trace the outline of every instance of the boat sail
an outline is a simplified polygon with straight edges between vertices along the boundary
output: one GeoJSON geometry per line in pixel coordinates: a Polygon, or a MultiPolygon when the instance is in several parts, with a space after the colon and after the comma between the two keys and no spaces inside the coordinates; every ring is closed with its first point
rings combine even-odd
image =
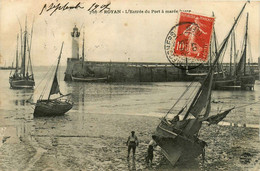
{"type": "Polygon", "coordinates": [[[247,73],[246,70],[247,53],[248,33],[248,12],[247,14],[246,25],[246,29],[244,39],[244,46],[241,57],[237,65],[236,64],[234,68],[234,72],[232,72],[232,51],[233,51],[232,47],[234,47],[234,62],[237,55],[235,45],[235,36],[233,32],[233,39],[231,39],[230,60],[230,69],[228,77],[216,78],[214,82],[213,89],[224,89],[229,88],[236,87],[240,89],[245,90],[248,88],[253,91],[255,82],[255,78],[252,74],[252,72],[247,73]]]}
{"type": "Polygon", "coordinates": [[[22,62],[20,72],[19,70],[18,43],[18,37],[17,35],[17,40],[16,59],[16,66],[14,74],[12,74],[9,78],[10,88],[17,89],[29,88],[32,89],[35,85],[34,77],[32,67],[30,52],[31,51],[32,39],[33,28],[32,26],[31,33],[31,40],[29,45],[28,39],[27,24],[27,20],[26,18],[25,29],[25,30],[22,36],[22,27],[21,29],[21,54],[22,62]],[[23,39],[22,37],[23,35],[24,37],[23,39]],[[25,52],[29,51],[28,52],[28,53],[25,52]],[[28,55],[28,60],[27,58],[28,55]],[[27,62],[27,66],[26,64],[27,62]]]}
{"type": "Polygon", "coordinates": [[[250,70],[248,75],[246,69],[247,54],[248,32],[248,19],[249,15],[247,12],[246,29],[244,40],[244,49],[241,57],[237,67],[236,70],[236,75],[240,81],[240,85],[242,89],[246,89],[248,86],[251,89],[255,88],[254,87],[255,82],[255,78],[252,74],[251,70],[250,70]]]}
{"type": "MultiPolygon", "coordinates": [[[[207,144],[202,140],[200,140],[198,134],[203,122],[207,122],[210,124],[214,124],[220,122],[233,108],[227,110],[213,117],[209,115],[211,108],[211,95],[213,79],[214,71],[217,63],[226,45],[228,40],[244,9],[246,5],[246,2],[234,23],[229,33],[222,43],[220,48],[217,53],[213,63],[207,75],[204,79],[200,87],[191,102],[184,117],[180,120],[179,114],[180,116],[188,105],[185,105],[171,121],[166,118],[169,112],[162,118],[160,123],[157,127],[155,132],[152,137],[161,148],[164,155],[170,162],[173,166],[178,160],[187,159],[193,159],[200,155],[204,153],[204,148],[207,144]]],[[[186,90],[183,94],[187,92],[186,90]]],[[[182,95],[180,98],[184,97],[182,95]]],[[[179,99],[176,103],[178,103],[179,99]]]]}
{"type": "Polygon", "coordinates": [[[43,95],[42,94],[35,105],[35,109],[33,115],[35,116],[33,117],[48,116],[57,116],[65,114],[68,111],[73,107],[73,103],[68,100],[66,97],[66,99],[62,99],[65,97],[70,95],[71,94],[63,95],[60,90],[58,81],[57,77],[57,73],[59,65],[63,47],[63,42],[61,48],[61,50],[58,59],[58,61],[54,75],[54,76],[51,87],[48,97],[48,99],[42,99],[43,95]],[[51,95],[54,95],[57,94],[60,96],[58,98],[50,99],[51,95]]]}

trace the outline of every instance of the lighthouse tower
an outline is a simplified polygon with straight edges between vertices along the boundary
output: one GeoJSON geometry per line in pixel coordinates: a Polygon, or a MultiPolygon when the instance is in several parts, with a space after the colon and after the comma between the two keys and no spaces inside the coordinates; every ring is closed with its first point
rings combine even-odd
{"type": "Polygon", "coordinates": [[[71,32],[72,40],[72,59],[79,59],[79,41],[80,31],[79,33],[77,26],[76,28],[76,24],[74,28],[73,27],[73,32],[71,32]]]}

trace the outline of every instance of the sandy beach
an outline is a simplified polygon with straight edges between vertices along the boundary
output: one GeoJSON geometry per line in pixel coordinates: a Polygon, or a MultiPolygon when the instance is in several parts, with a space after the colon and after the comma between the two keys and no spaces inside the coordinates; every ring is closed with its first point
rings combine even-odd
{"type": "MultiPolygon", "coordinates": [[[[44,118],[36,125],[31,125],[33,130],[30,135],[24,136],[16,136],[12,125],[5,125],[6,130],[2,140],[2,144],[0,148],[0,170],[237,170],[259,170],[260,149],[259,142],[259,133],[258,129],[214,125],[210,126],[204,125],[200,133],[200,137],[208,143],[206,150],[206,160],[204,166],[200,157],[194,161],[190,162],[182,162],[173,167],[169,164],[162,154],[159,147],[156,148],[154,161],[152,166],[147,166],[145,162],[145,157],[147,150],[147,145],[149,142],[152,134],[159,122],[157,117],[121,115],[87,114],[85,119],[88,121],[80,133],[72,130],[66,130],[65,124],[70,121],[68,116],[57,118],[44,118]],[[127,159],[127,149],[126,142],[131,130],[135,130],[140,142],[137,148],[136,157],[134,161],[130,156],[129,162],[127,159]],[[58,126],[65,129],[57,129],[56,119],[62,120],[64,122],[58,126]],[[250,154],[245,159],[244,154],[250,154]],[[65,132],[69,131],[69,134],[65,132]]],[[[28,125],[32,121],[26,120],[28,125]]]]}

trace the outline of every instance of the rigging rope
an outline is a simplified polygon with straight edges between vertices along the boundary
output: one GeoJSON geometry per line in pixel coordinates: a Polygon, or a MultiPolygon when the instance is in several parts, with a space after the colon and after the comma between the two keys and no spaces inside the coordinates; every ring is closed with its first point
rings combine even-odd
{"type": "Polygon", "coordinates": [[[170,109],[164,117],[168,117],[167,116],[175,106],[186,93],[189,89],[193,83],[192,81],[187,87],[186,89],[181,95],[175,103],[170,109]]]}
{"type": "MultiPolygon", "coordinates": [[[[41,99],[46,91],[46,90],[48,83],[49,83],[51,82],[47,82],[44,87],[39,99],[41,99]]],[[[55,69],[54,65],[52,65],[50,70],[49,70],[46,75],[50,72],[49,71],[51,71],[51,74],[55,69]]]]}
{"type": "MultiPolygon", "coordinates": [[[[54,65],[52,64],[50,69],[48,71],[44,76],[42,80],[41,78],[41,80],[34,90],[34,92],[38,89],[39,85],[41,85],[41,84],[48,74],[52,69],[54,65]]],[[[31,100],[31,99],[34,94],[34,93],[33,93],[27,101],[31,100]]],[[[41,93],[40,98],[42,95],[41,93]]]]}
{"type": "Polygon", "coordinates": [[[197,84],[193,90],[190,94],[190,96],[188,96],[187,100],[185,105],[186,105],[192,101],[193,100],[193,96],[194,98],[196,94],[198,90],[199,89],[195,89],[199,86],[197,85],[201,83],[197,83],[197,84]],[[196,92],[196,90],[197,90],[197,91],[196,92]]]}

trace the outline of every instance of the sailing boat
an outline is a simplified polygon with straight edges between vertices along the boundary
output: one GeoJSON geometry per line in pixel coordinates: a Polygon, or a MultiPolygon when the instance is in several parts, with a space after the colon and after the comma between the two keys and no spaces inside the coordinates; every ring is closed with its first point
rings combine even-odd
{"type": "Polygon", "coordinates": [[[25,28],[24,35],[23,33],[24,38],[22,40],[22,27],[21,30],[21,54],[22,62],[20,72],[19,69],[18,50],[18,37],[17,35],[17,40],[16,59],[16,66],[14,74],[9,77],[9,79],[10,87],[14,89],[30,88],[31,89],[35,86],[34,77],[32,67],[30,52],[32,43],[32,40],[33,26],[31,32],[31,37],[30,46],[28,42],[27,27],[27,20],[26,18],[25,28]],[[28,60],[26,60],[26,58],[28,55],[28,60]],[[25,52],[28,51],[28,54],[25,52]],[[26,62],[28,62],[27,64],[26,66],[26,62]],[[31,73],[29,71],[30,69],[31,73]]]}
{"type": "MultiPolygon", "coordinates": [[[[161,148],[164,155],[170,162],[173,166],[178,160],[187,159],[193,159],[200,155],[200,154],[204,154],[205,150],[206,142],[199,139],[199,131],[202,125],[202,122],[207,122],[210,124],[216,124],[220,122],[233,108],[227,110],[223,112],[213,116],[208,117],[211,109],[211,95],[214,70],[218,60],[222,53],[232,32],[246,5],[246,2],[234,23],[229,33],[222,43],[220,48],[216,55],[215,59],[207,75],[204,79],[202,83],[187,109],[186,113],[182,119],[179,117],[184,111],[188,105],[186,104],[178,113],[173,119],[169,120],[166,118],[169,112],[161,120],[161,121],[152,137],[161,148]]],[[[185,91],[172,108],[176,105],[187,91],[185,91]]]]}
{"type": "Polygon", "coordinates": [[[222,78],[216,78],[216,79],[213,84],[214,84],[213,87],[215,89],[224,89],[232,87],[237,87],[243,90],[246,90],[248,87],[251,91],[254,87],[255,82],[255,78],[252,74],[252,72],[247,73],[246,70],[247,53],[248,33],[248,15],[247,13],[246,25],[246,29],[244,39],[244,43],[243,45],[244,49],[243,49],[241,57],[237,65],[235,68],[234,72],[232,72],[232,51],[233,51],[232,47],[234,47],[234,59],[237,55],[236,53],[235,40],[235,36],[233,33],[233,39],[231,39],[230,59],[230,69],[228,77],[223,76],[222,78]]]}
{"type": "MultiPolygon", "coordinates": [[[[101,77],[96,77],[93,71],[92,71],[86,66],[84,66],[84,59],[85,55],[84,52],[85,36],[84,37],[85,33],[86,32],[83,32],[83,36],[82,53],[82,58],[80,71],[76,72],[74,72],[72,71],[71,77],[72,81],[79,82],[104,82],[108,80],[109,78],[109,76],[101,77]]],[[[77,67],[72,67],[75,68],[77,67]]]]}
{"type": "Polygon", "coordinates": [[[57,73],[59,65],[63,47],[63,43],[62,42],[61,50],[58,58],[58,62],[56,68],[50,91],[48,97],[48,99],[42,99],[43,95],[41,95],[39,99],[37,101],[33,115],[36,117],[45,116],[57,116],[65,114],[68,111],[73,107],[73,103],[71,102],[67,99],[62,99],[62,98],[70,95],[71,94],[64,95],[60,92],[59,85],[57,77],[57,73]],[[54,94],[59,94],[59,96],[58,98],[50,99],[51,95],[56,95],[54,94]]]}

